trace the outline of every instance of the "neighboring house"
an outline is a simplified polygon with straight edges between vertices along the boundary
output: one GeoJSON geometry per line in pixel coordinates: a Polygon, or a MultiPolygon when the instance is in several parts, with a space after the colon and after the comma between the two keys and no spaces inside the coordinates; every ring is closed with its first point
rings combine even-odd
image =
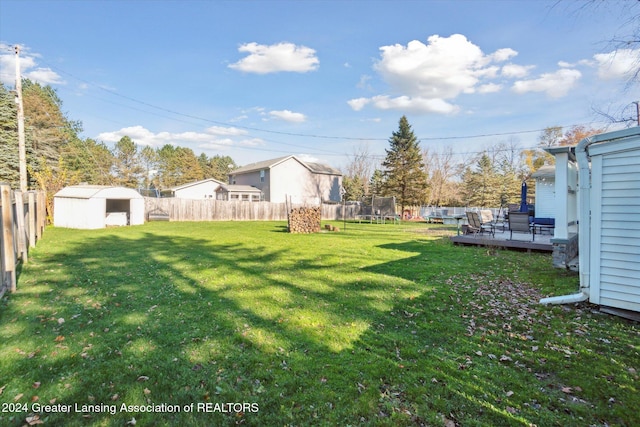
{"type": "Polygon", "coordinates": [[[262,193],[260,189],[247,185],[241,185],[223,184],[216,191],[216,200],[239,201],[246,201],[257,202],[262,201],[262,193]]]}
{"type": "Polygon", "coordinates": [[[327,165],[304,161],[295,156],[287,156],[247,165],[233,171],[229,176],[231,185],[246,185],[255,187],[261,190],[265,201],[282,203],[289,199],[294,203],[301,203],[318,204],[329,201],[337,202],[341,200],[340,190],[342,183],[342,174],[337,170],[327,165]]]}
{"type": "Polygon", "coordinates": [[[199,199],[216,198],[216,192],[219,187],[225,183],[211,178],[198,181],[189,183],[173,187],[169,189],[161,191],[162,197],[173,197],[185,199],[199,199]]]}
{"type": "Polygon", "coordinates": [[[97,229],[109,226],[139,225],[144,223],[144,199],[136,190],[120,187],[89,185],[77,185],[65,187],[54,195],[54,226],[79,229],[97,229]]]}
{"type": "Polygon", "coordinates": [[[576,147],[561,147],[547,150],[556,156],[556,198],[557,202],[556,233],[557,238],[559,225],[564,224],[565,234],[571,222],[572,208],[578,212],[580,290],[578,294],[542,299],[542,303],[568,303],[588,300],[592,303],[614,308],[640,312],[640,127],[591,136],[584,139],[576,147]],[[571,187],[570,172],[576,163],[578,169],[577,210],[573,205],[575,189],[571,187]],[[559,191],[565,187],[569,191],[559,191]]]}

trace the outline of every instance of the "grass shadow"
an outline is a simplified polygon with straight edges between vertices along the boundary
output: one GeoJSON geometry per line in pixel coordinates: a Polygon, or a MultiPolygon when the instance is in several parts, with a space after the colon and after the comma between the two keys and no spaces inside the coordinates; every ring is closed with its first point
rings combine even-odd
{"type": "MultiPolygon", "coordinates": [[[[542,384],[529,370],[539,358],[546,358],[548,370],[562,368],[561,352],[549,348],[538,354],[528,350],[509,364],[486,355],[516,355],[523,332],[512,325],[512,332],[485,324],[486,334],[469,330],[479,287],[503,279],[508,272],[526,277],[526,266],[541,265],[538,256],[485,257],[474,248],[455,248],[445,239],[391,228],[276,237],[282,224],[199,224],[148,225],[146,227],[79,233],[50,229],[25,270],[19,292],[3,299],[0,307],[1,377],[5,377],[1,398],[26,403],[45,402],[116,405],[117,413],[39,414],[45,423],[72,425],[124,425],[134,417],[142,425],[319,425],[438,425],[449,419],[464,425],[520,425],[544,420],[549,425],[566,421],[559,398],[568,396],[560,390],[523,397],[542,384]],[[197,405],[193,411],[150,413],[120,411],[121,405],[197,405]],[[229,402],[256,404],[239,411],[198,412],[197,406],[229,402]]],[[[0,414],[3,425],[23,425],[26,414],[0,414]]],[[[604,402],[591,402],[611,422],[620,413],[603,409],[604,402]]],[[[555,309],[536,309],[535,317],[556,316],[555,309]]],[[[589,419],[588,409],[571,409],[572,416],[589,419]]],[[[544,339],[555,343],[551,330],[535,342],[542,349],[544,339]]],[[[585,346],[604,358],[612,351],[585,346]]],[[[637,345],[637,335],[630,335],[629,344],[637,345]]],[[[569,345],[563,341],[554,344],[563,350],[569,345]]],[[[618,399],[631,407],[634,400],[618,399]]]]}

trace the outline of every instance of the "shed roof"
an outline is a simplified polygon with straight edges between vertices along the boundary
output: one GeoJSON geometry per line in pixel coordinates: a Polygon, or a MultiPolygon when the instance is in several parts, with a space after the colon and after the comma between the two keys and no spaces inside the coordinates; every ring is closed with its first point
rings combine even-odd
{"type": "Polygon", "coordinates": [[[555,166],[549,165],[545,165],[541,167],[530,176],[534,178],[555,179],[555,166]]]}
{"type": "Polygon", "coordinates": [[[55,194],[54,197],[63,198],[88,199],[93,198],[126,199],[138,199],[143,197],[135,190],[123,187],[92,185],[76,185],[66,187],[55,194]]]}

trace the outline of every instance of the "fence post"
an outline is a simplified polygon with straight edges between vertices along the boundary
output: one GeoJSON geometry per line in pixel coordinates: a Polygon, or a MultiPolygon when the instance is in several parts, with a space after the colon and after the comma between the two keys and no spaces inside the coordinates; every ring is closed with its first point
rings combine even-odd
{"type": "Polygon", "coordinates": [[[28,260],[28,254],[26,241],[25,218],[24,205],[23,192],[15,190],[14,192],[15,204],[16,219],[17,231],[18,234],[17,239],[17,249],[18,257],[25,264],[28,260]]]}
{"type": "Polygon", "coordinates": [[[16,288],[15,254],[13,232],[14,227],[11,196],[11,190],[9,184],[0,184],[0,198],[2,217],[2,254],[3,258],[2,263],[4,267],[4,275],[1,279],[3,285],[3,289],[7,284],[4,282],[9,281],[8,286],[10,292],[15,292],[16,288]]]}
{"type": "Polygon", "coordinates": [[[42,236],[46,222],[46,217],[47,213],[46,206],[46,193],[43,191],[37,191],[37,217],[36,236],[37,240],[41,240],[42,236]]]}
{"type": "Polygon", "coordinates": [[[35,198],[36,194],[32,191],[28,192],[28,211],[29,233],[29,247],[36,247],[36,230],[37,226],[36,219],[36,203],[35,198]]]}

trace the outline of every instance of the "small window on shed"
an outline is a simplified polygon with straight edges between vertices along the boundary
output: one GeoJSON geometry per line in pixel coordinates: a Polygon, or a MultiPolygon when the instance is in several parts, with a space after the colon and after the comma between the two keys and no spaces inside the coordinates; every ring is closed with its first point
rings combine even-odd
{"type": "Polygon", "coordinates": [[[260,200],[260,196],[258,195],[252,195],[252,201],[255,202],[259,202],[260,200]]]}
{"type": "Polygon", "coordinates": [[[242,196],[242,200],[245,201],[249,201],[249,195],[247,194],[243,194],[242,196]]]}
{"type": "Polygon", "coordinates": [[[237,200],[239,199],[239,195],[237,194],[231,194],[230,197],[231,200],[237,200]]]}

